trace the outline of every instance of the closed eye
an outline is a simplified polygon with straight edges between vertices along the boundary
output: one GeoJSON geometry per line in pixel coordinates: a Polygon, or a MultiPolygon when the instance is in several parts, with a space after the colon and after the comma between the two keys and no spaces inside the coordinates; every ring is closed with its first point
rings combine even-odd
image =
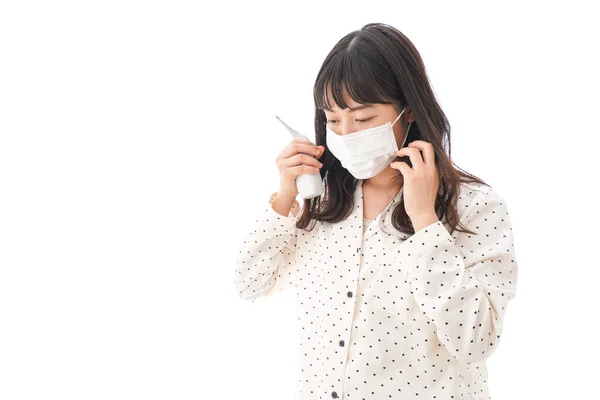
{"type": "MultiPolygon", "coordinates": [[[[372,118],[362,119],[355,119],[355,121],[362,123],[364,123],[374,118],[375,117],[370,117],[372,118]]],[[[327,123],[332,124],[339,122],[336,120],[327,120],[327,123]]]]}

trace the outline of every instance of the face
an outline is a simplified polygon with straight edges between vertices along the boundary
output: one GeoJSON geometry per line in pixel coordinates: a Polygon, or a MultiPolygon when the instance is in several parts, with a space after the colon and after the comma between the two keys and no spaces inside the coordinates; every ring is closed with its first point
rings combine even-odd
{"type": "MultiPolygon", "coordinates": [[[[393,122],[398,116],[402,110],[397,109],[394,105],[377,103],[369,104],[363,104],[352,101],[345,91],[345,100],[350,107],[343,110],[338,107],[329,92],[329,103],[333,105],[333,110],[325,110],[326,122],[327,127],[339,135],[345,135],[384,124],[388,122],[393,122]]],[[[392,126],[397,144],[403,143],[407,128],[409,122],[414,122],[414,117],[410,109],[411,108],[407,108],[400,119],[392,126]]]]}

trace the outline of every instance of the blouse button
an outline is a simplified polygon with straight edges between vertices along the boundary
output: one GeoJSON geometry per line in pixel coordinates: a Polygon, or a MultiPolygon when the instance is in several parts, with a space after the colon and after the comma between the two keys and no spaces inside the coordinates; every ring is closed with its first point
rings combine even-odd
{"type": "Polygon", "coordinates": [[[347,294],[348,297],[351,298],[353,294],[352,291],[348,291],[347,294]]]}
{"type": "Polygon", "coordinates": [[[342,348],[344,345],[344,340],[340,340],[339,344],[342,348]]]}
{"type": "Polygon", "coordinates": [[[338,398],[337,392],[333,391],[335,392],[332,392],[332,398],[338,398]]]}

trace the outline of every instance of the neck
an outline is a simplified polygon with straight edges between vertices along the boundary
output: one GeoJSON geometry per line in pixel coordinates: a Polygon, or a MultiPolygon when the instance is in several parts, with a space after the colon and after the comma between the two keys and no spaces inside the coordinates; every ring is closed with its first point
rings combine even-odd
{"type": "Polygon", "coordinates": [[[375,176],[370,178],[363,181],[363,189],[366,185],[369,188],[376,190],[388,190],[394,193],[398,192],[402,186],[403,182],[402,175],[398,178],[399,171],[389,166],[375,176]]]}

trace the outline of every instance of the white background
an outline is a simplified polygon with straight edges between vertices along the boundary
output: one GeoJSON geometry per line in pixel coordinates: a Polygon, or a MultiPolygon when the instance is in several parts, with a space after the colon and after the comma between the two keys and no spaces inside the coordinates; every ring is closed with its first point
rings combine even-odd
{"type": "Polygon", "coordinates": [[[502,2],[495,6],[472,2],[264,2],[122,1],[0,2],[0,399],[292,399],[296,371],[293,296],[284,292],[263,302],[248,303],[237,299],[233,284],[237,249],[269,195],[279,187],[274,157],[290,141],[275,115],[314,139],[312,86],[321,63],[338,39],[370,22],[385,22],[403,31],[416,46],[424,60],[433,88],[452,125],[452,157],[457,165],[489,182],[506,199],[512,218],[519,269],[517,296],[508,307],[501,344],[489,360],[489,386],[493,399],[548,399],[589,398],[597,395],[599,246],[596,184],[598,177],[598,24],[590,2],[502,2]]]}

